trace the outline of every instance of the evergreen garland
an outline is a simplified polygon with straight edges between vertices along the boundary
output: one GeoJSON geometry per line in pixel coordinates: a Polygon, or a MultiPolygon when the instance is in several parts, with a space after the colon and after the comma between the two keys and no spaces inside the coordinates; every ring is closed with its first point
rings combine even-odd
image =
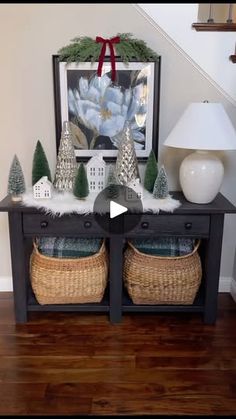
{"type": "Polygon", "coordinates": [[[8,180],[8,194],[12,194],[14,196],[18,196],[24,193],[25,191],[25,182],[23,172],[19,161],[17,156],[15,155],[12,162],[10,169],[8,180]]]}
{"type": "Polygon", "coordinates": [[[40,141],[37,141],[36,147],[34,153],[33,159],[32,176],[32,185],[33,185],[43,176],[47,176],[49,181],[52,181],[51,176],[51,174],[47,158],[42,145],[40,141]]]}
{"type": "Polygon", "coordinates": [[[151,151],[148,158],[146,166],[144,181],[144,185],[145,189],[149,191],[151,194],[153,191],[153,190],[156,178],[157,178],[158,171],[158,167],[155,154],[153,150],[151,150],[151,151]]]}
{"type": "Polygon", "coordinates": [[[153,193],[153,197],[157,199],[162,199],[167,198],[169,193],[168,186],[168,181],[166,172],[164,168],[164,166],[162,166],[159,172],[154,185],[153,193]]]}
{"type": "MultiPolygon", "coordinates": [[[[90,62],[98,61],[102,46],[102,43],[96,43],[96,41],[90,37],[84,36],[72,39],[72,42],[73,43],[61,48],[58,52],[60,61],[73,62],[77,62],[92,61],[90,62]]],[[[158,59],[158,55],[152,49],[147,46],[145,41],[134,38],[133,37],[132,33],[119,33],[116,35],[120,37],[120,43],[115,44],[115,47],[117,54],[122,61],[127,64],[130,61],[134,60],[146,62],[147,61],[155,61],[158,59]]]]}
{"type": "Polygon", "coordinates": [[[73,193],[77,198],[82,199],[86,198],[88,196],[89,192],[88,182],[87,177],[86,171],[83,163],[80,163],[79,168],[77,171],[77,172],[73,189],[73,193]]]}

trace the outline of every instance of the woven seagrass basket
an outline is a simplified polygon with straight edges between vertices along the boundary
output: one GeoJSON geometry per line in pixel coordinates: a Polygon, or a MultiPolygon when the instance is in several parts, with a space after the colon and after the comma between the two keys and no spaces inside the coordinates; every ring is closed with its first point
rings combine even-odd
{"type": "Polygon", "coordinates": [[[48,304],[82,303],[99,302],[102,300],[107,283],[108,277],[108,258],[104,240],[98,253],[91,256],[73,259],[59,258],[42,255],[38,250],[36,243],[33,243],[34,248],[30,258],[30,276],[33,291],[37,300],[41,305],[48,304]]]}
{"type": "Polygon", "coordinates": [[[199,288],[202,276],[202,270],[200,258],[198,252],[200,241],[198,241],[192,253],[184,256],[170,257],[155,256],[142,253],[135,248],[129,241],[128,246],[125,252],[124,259],[123,276],[125,285],[130,296],[134,304],[192,304],[199,288]]]}

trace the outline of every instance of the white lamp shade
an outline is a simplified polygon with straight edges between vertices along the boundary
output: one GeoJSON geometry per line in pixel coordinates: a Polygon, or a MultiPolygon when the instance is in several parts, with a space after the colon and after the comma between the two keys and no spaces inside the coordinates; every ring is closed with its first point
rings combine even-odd
{"type": "Polygon", "coordinates": [[[165,141],[164,145],[178,148],[182,148],[200,150],[236,150],[236,132],[229,117],[221,103],[215,103],[203,102],[201,103],[192,103],[188,106],[171,132],[165,141]]]}

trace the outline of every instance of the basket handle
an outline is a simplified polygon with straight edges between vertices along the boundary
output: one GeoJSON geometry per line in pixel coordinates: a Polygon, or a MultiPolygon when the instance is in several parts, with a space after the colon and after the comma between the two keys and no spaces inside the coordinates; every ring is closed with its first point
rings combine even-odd
{"type": "Polygon", "coordinates": [[[195,244],[192,254],[197,251],[200,245],[201,241],[201,239],[198,239],[195,244]]]}
{"type": "Polygon", "coordinates": [[[33,247],[35,252],[39,254],[38,245],[38,239],[37,238],[33,240],[33,247]]]}

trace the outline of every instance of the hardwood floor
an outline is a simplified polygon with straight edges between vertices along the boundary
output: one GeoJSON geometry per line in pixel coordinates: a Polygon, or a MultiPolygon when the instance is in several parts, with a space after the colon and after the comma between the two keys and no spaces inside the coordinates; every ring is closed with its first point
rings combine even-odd
{"type": "Polygon", "coordinates": [[[217,323],[213,326],[204,325],[200,314],[125,314],[121,324],[111,325],[106,314],[58,313],[31,313],[27,324],[15,325],[14,321],[12,295],[0,293],[0,415],[177,415],[236,415],[236,306],[229,294],[219,294],[219,306],[217,323]]]}

